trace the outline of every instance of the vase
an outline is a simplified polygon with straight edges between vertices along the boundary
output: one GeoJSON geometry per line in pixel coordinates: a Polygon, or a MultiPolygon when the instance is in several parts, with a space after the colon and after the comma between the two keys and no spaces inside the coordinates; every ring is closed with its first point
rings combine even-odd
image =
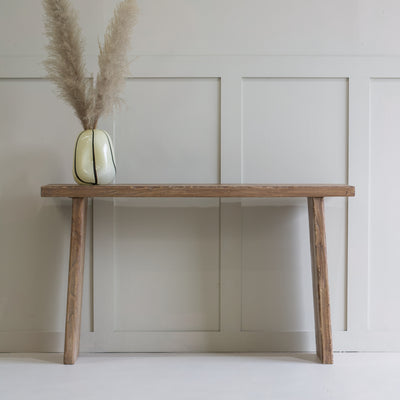
{"type": "Polygon", "coordinates": [[[108,184],[112,182],[115,176],[116,170],[113,147],[110,136],[106,131],[97,129],[90,129],[80,133],[76,141],[74,154],[73,175],[75,182],[79,184],[86,185],[108,184]]]}

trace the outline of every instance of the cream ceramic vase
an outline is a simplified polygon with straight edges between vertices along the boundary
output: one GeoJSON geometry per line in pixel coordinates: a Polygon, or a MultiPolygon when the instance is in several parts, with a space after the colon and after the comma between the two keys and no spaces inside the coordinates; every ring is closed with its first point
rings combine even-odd
{"type": "Polygon", "coordinates": [[[109,134],[105,131],[96,129],[82,131],[76,140],[74,156],[73,175],[76,183],[86,185],[108,184],[112,182],[115,176],[116,170],[113,146],[109,134]]]}

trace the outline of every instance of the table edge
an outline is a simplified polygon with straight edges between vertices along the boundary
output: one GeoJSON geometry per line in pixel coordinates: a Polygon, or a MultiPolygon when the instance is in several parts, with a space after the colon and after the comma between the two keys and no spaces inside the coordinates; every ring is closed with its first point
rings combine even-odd
{"type": "Polygon", "coordinates": [[[67,198],[82,197],[92,198],[101,197],[162,197],[205,197],[218,198],[231,197],[242,198],[251,197],[255,198],[284,197],[355,197],[355,187],[350,185],[326,184],[124,184],[102,185],[53,184],[49,184],[41,187],[41,197],[69,197],[67,198]]]}

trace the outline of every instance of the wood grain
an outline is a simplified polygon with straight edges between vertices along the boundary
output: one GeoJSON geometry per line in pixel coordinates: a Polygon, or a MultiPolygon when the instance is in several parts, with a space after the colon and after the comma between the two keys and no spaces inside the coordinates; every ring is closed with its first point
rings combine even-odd
{"type": "Polygon", "coordinates": [[[317,354],[323,364],[333,364],[332,340],[330,310],[329,291],[327,261],[327,253],[325,227],[324,206],[324,198],[308,198],[309,221],[310,233],[310,240],[312,271],[314,305],[315,327],[315,331],[317,354]]]}
{"type": "Polygon", "coordinates": [[[131,184],[119,185],[80,185],[73,184],[69,185],[46,185],[41,188],[41,196],[44,197],[243,197],[258,197],[262,198],[273,197],[326,197],[330,196],[349,197],[355,195],[355,187],[346,185],[266,185],[233,184],[227,185],[223,184],[205,185],[135,185],[131,184]]]}
{"type": "Polygon", "coordinates": [[[72,203],[72,217],[71,228],[70,251],[69,269],[66,318],[65,335],[64,364],[74,364],[77,358],[79,351],[80,336],[81,314],[83,283],[83,277],[85,250],[86,222],[87,218],[87,198],[73,198],[72,203]]]}

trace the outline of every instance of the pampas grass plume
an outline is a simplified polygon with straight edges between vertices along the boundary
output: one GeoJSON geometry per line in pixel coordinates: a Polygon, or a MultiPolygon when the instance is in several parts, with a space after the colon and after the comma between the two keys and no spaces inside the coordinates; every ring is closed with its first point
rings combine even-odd
{"type": "Polygon", "coordinates": [[[99,45],[100,49],[98,58],[99,70],[96,81],[95,96],[95,103],[93,119],[96,126],[99,116],[110,114],[113,110],[114,106],[119,106],[121,103],[120,93],[124,85],[125,77],[128,72],[129,63],[127,57],[127,53],[129,46],[132,29],[136,22],[137,8],[135,0],[123,0],[116,8],[114,12],[114,16],[107,28],[103,46],[99,45]]]}
{"type": "Polygon", "coordinates": [[[98,120],[102,115],[111,113],[113,109],[121,103],[120,93],[122,89],[128,69],[127,53],[132,29],[136,21],[137,9],[136,0],[124,0],[117,6],[106,32],[103,46],[100,45],[99,61],[99,71],[95,83],[87,74],[83,54],[84,45],[76,11],[72,7],[69,0],[42,0],[45,13],[45,31],[49,41],[47,48],[48,56],[44,63],[49,79],[55,83],[60,97],[72,106],[84,129],[91,129],[96,128],[98,120]]]}

